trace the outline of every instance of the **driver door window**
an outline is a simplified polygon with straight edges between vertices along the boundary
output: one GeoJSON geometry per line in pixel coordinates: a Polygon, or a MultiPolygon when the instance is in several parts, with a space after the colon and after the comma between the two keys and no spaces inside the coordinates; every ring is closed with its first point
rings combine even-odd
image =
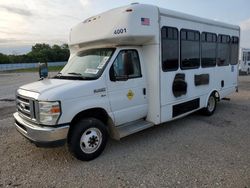
{"type": "MultiPolygon", "coordinates": [[[[141,72],[139,56],[137,51],[135,50],[123,50],[121,51],[120,51],[113,64],[111,69],[111,73],[113,70],[113,77],[118,78],[125,77],[128,79],[142,77],[141,72]]],[[[112,73],[109,74],[112,75],[112,73]]]]}

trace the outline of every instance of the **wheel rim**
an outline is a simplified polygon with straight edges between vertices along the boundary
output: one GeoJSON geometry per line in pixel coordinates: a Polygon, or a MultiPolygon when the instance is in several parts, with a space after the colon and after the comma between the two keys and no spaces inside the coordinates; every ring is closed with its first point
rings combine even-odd
{"type": "Polygon", "coordinates": [[[96,128],[88,128],[82,135],[80,141],[80,147],[83,152],[86,153],[90,154],[95,152],[96,151],[97,151],[100,146],[102,142],[102,134],[100,130],[96,128]]]}
{"type": "Polygon", "coordinates": [[[212,96],[210,96],[208,103],[208,107],[207,107],[209,112],[212,112],[214,110],[216,101],[215,102],[215,98],[212,96]]]}

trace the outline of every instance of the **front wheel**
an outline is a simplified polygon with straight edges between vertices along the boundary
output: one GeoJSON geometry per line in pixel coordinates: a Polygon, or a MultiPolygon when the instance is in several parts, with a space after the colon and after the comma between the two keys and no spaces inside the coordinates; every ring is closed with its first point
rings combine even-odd
{"type": "Polygon", "coordinates": [[[215,96],[215,94],[211,94],[208,100],[207,107],[204,108],[202,112],[203,112],[204,115],[210,116],[215,112],[217,104],[217,100],[215,96]]]}
{"type": "Polygon", "coordinates": [[[100,120],[93,118],[87,118],[79,121],[75,124],[71,134],[71,136],[69,144],[69,149],[74,156],[78,159],[84,161],[89,161],[94,159],[100,155],[106,146],[108,134],[105,126],[100,120]]]}

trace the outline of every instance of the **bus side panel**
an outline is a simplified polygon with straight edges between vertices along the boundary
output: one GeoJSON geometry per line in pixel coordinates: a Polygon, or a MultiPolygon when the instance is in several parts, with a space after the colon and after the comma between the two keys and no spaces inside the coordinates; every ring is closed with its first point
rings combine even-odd
{"type": "Polygon", "coordinates": [[[145,64],[146,70],[146,75],[147,89],[146,93],[148,100],[148,108],[147,121],[151,122],[155,124],[159,124],[160,122],[160,95],[159,90],[160,92],[159,69],[159,44],[154,44],[156,45],[147,45],[142,47],[142,54],[143,60],[145,64]]]}
{"type": "Polygon", "coordinates": [[[217,67],[215,71],[216,73],[216,89],[217,87],[220,95],[220,98],[224,98],[225,97],[233,92],[235,92],[237,84],[237,78],[238,74],[237,72],[237,68],[235,68],[235,65],[229,65],[227,66],[217,67]]]}
{"type": "MultiPolygon", "coordinates": [[[[180,41],[179,43],[179,66],[178,70],[174,71],[170,71],[164,72],[160,67],[161,83],[161,122],[169,121],[176,118],[173,109],[177,106],[175,105],[181,106],[183,103],[183,108],[186,108],[188,103],[188,109],[191,111],[187,112],[184,109],[182,114],[177,117],[179,117],[206,106],[208,95],[214,90],[220,91],[221,96],[225,96],[235,91],[235,86],[237,82],[237,64],[233,69],[231,65],[221,67],[213,66],[215,67],[206,68],[198,67],[200,68],[185,70],[181,69],[180,64],[180,41]],[[180,96],[175,96],[173,90],[173,86],[175,78],[178,77],[178,74],[182,76],[185,80],[187,87],[186,93],[180,96]],[[196,78],[204,76],[209,80],[208,83],[202,84],[200,85],[196,83],[196,78]],[[199,105],[197,108],[196,101],[199,100],[199,105]],[[224,80],[224,86],[222,89],[222,80],[224,80]]],[[[193,21],[169,17],[161,16],[161,28],[164,26],[177,28],[179,31],[179,40],[180,38],[180,29],[187,29],[199,31],[200,33],[205,32],[209,32],[217,34],[226,34],[232,36],[238,36],[237,31],[201,23],[191,22],[193,21]]],[[[162,58],[160,63],[162,67],[162,65],[162,58]]]]}

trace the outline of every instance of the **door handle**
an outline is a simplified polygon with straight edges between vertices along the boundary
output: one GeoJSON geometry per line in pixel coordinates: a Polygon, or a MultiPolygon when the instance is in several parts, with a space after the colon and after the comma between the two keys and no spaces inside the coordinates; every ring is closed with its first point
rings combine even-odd
{"type": "Polygon", "coordinates": [[[146,95],[146,88],[143,88],[143,95],[146,95]]]}

